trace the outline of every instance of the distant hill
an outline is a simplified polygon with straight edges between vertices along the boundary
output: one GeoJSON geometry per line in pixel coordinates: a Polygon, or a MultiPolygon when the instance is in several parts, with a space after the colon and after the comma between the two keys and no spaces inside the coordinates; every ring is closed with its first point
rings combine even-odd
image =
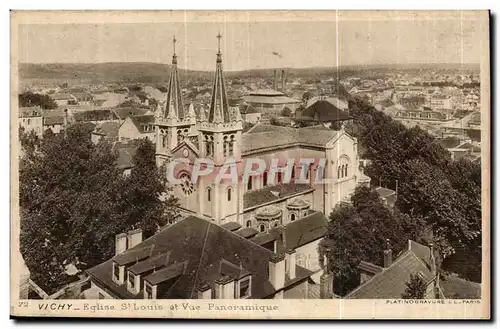
{"type": "MultiPolygon", "coordinates": [[[[154,83],[164,83],[168,77],[170,65],[155,63],[124,62],[114,63],[73,63],[63,64],[53,63],[41,64],[19,63],[19,76],[21,81],[46,80],[68,81],[105,82],[131,82],[154,83]]],[[[319,76],[328,77],[340,75],[347,75],[364,72],[369,75],[385,73],[394,70],[406,70],[415,71],[424,70],[453,71],[462,69],[468,72],[479,72],[479,65],[471,64],[462,65],[458,64],[390,64],[386,65],[368,65],[346,66],[338,68],[330,67],[323,67],[292,69],[286,69],[288,77],[299,76],[306,77],[319,76]]],[[[253,70],[225,72],[228,77],[237,77],[241,78],[254,77],[270,78],[273,74],[273,69],[251,69],[253,70]]],[[[183,80],[193,79],[210,80],[213,76],[213,72],[205,71],[195,71],[180,69],[179,74],[183,80]]]]}

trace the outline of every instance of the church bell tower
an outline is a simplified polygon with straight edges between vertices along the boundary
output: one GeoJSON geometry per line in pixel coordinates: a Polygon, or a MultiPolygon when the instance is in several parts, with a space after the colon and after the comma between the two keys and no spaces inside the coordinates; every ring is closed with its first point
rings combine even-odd
{"type": "MultiPolygon", "coordinates": [[[[218,37],[218,51],[216,57],[216,66],[208,117],[201,111],[199,126],[199,141],[200,157],[211,159],[214,163],[216,171],[220,171],[226,163],[232,162],[236,165],[241,164],[241,149],[242,119],[238,107],[231,108],[229,104],[223,72],[222,59],[220,44],[222,37],[219,32],[218,37]]],[[[200,204],[204,215],[210,217],[219,224],[229,221],[237,221],[238,215],[242,210],[242,193],[240,193],[240,183],[224,181],[218,184],[212,180],[202,181],[200,191],[200,204]]]]}
{"type": "Polygon", "coordinates": [[[177,62],[177,56],[175,52],[175,45],[177,41],[174,35],[173,42],[173,48],[172,65],[166,98],[162,105],[159,104],[155,114],[156,138],[156,157],[158,166],[162,164],[170,159],[170,152],[186,138],[187,138],[196,123],[196,117],[193,109],[186,111],[184,107],[178,73],[177,62]]]}

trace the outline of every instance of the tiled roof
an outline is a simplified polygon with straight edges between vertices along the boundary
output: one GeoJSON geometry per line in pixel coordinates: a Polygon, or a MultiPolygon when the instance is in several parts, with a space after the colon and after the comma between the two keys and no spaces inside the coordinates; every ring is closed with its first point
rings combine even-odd
{"type": "Polygon", "coordinates": [[[294,249],[316,240],[324,236],[327,231],[326,225],[328,220],[322,212],[310,211],[310,215],[294,221],[287,224],[285,228],[286,240],[286,249],[294,249]]]}
{"type": "Polygon", "coordinates": [[[42,116],[42,110],[40,106],[34,106],[30,107],[20,107],[19,110],[19,117],[32,117],[36,116],[37,117],[42,116]]]}
{"type": "Polygon", "coordinates": [[[141,115],[139,116],[134,116],[130,117],[132,121],[137,128],[141,133],[146,132],[151,132],[155,131],[146,130],[146,127],[152,126],[154,123],[155,119],[154,115],[141,115]]]}
{"type": "Polygon", "coordinates": [[[235,233],[244,238],[250,238],[258,234],[258,232],[255,228],[249,227],[245,227],[247,228],[244,228],[235,232],[235,233]]]}
{"type": "Polygon", "coordinates": [[[137,263],[130,267],[129,268],[128,270],[135,274],[141,274],[148,271],[167,265],[168,263],[170,253],[166,253],[168,254],[162,254],[152,257],[149,258],[143,261],[137,263]]]}
{"type": "Polygon", "coordinates": [[[234,231],[240,229],[241,227],[241,225],[239,223],[235,222],[229,222],[222,225],[221,226],[226,229],[230,231],[234,231]]]}
{"type": "MultiPolygon", "coordinates": [[[[154,246],[150,258],[171,251],[169,262],[170,266],[165,267],[165,273],[160,279],[170,278],[174,275],[178,275],[176,282],[169,289],[162,292],[156,298],[161,299],[187,299],[196,298],[196,287],[204,281],[213,287],[213,283],[220,275],[221,260],[240,266],[251,273],[252,277],[251,294],[252,298],[264,298],[273,294],[275,290],[269,280],[268,273],[269,259],[273,256],[273,252],[257,245],[240,236],[206,220],[194,216],[190,216],[172,225],[167,227],[150,238],[142,242],[132,249],[142,249],[148,246],[154,246]],[[180,268],[168,269],[175,264],[179,264],[185,262],[185,267],[179,276],[180,268]]],[[[112,281],[112,260],[109,260],[86,271],[97,284],[110,291],[117,296],[124,299],[143,298],[141,293],[134,295],[127,291],[126,284],[118,285],[112,281]]],[[[299,280],[309,276],[313,273],[297,265],[297,275],[299,280]]],[[[286,281],[285,286],[295,283],[298,279],[286,281]]],[[[155,281],[151,277],[147,279],[155,281]]]]}
{"type": "Polygon", "coordinates": [[[99,110],[91,110],[78,112],[74,114],[74,118],[76,122],[97,121],[113,120],[117,119],[117,117],[114,112],[108,109],[103,109],[99,110]]]}
{"type": "Polygon", "coordinates": [[[256,95],[250,95],[246,96],[242,96],[246,103],[259,105],[260,104],[293,104],[300,103],[300,100],[295,99],[285,96],[276,96],[256,95]]]}
{"type": "Polygon", "coordinates": [[[152,285],[156,285],[160,283],[180,276],[184,273],[187,266],[187,261],[182,262],[174,264],[167,267],[159,270],[145,277],[144,280],[148,282],[152,285]]]}
{"type": "Polygon", "coordinates": [[[254,151],[263,150],[268,148],[285,147],[292,147],[304,145],[309,146],[323,147],[340,132],[333,130],[297,128],[277,126],[261,124],[257,124],[248,131],[242,135],[242,153],[246,153],[254,151]]]}
{"type": "Polygon", "coordinates": [[[139,261],[147,258],[151,256],[151,253],[154,248],[154,245],[150,245],[140,248],[135,248],[128,250],[123,253],[117,255],[112,259],[119,265],[126,265],[130,263],[139,261]]]}
{"type": "Polygon", "coordinates": [[[112,110],[119,119],[124,119],[128,117],[128,116],[132,116],[145,115],[148,111],[148,109],[133,107],[119,107],[121,108],[116,108],[112,109],[112,110]]]}
{"type": "Polygon", "coordinates": [[[302,113],[302,117],[308,117],[312,119],[317,121],[326,122],[342,120],[346,120],[350,118],[348,114],[330,102],[325,100],[320,100],[307,107],[302,113]]]}
{"type": "Polygon", "coordinates": [[[285,198],[301,193],[305,193],[313,190],[312,186],[308,184],[297,184],[292,183],[288,184],[282,184],[274,185],[263,188],[257,190],[247,191],[244,195],[244,209],[252,208],[258,206],[280,199],[285,198]],[[275,195],[279,193],[279,196],[275,195]]]}
{"type": "Polygon", "coordinates": [[[102,122],[94,131],[95,133],[104,135],[110,138],[114,138],[118,137],[118,135],[120,124],[117,122],[102,122]]]}
{"type": "MultiPolygon", "coordinates": [[[[410,240],[409,245],[409,249],[405,252],[388,267],[383,269],[383,271],[377,274],[346,296],[346,298],[357,299],[400,299],[406,288],[406,283],[409,279],[411,274],[415,275],[420,274],[426,284],[429,284],[434,278],[429,266],[425,261],[426,257],[429,253],[429,248],[410,240]]],[[[429,261],[429,256],[427,256],[427,260],[429,261]]]]}

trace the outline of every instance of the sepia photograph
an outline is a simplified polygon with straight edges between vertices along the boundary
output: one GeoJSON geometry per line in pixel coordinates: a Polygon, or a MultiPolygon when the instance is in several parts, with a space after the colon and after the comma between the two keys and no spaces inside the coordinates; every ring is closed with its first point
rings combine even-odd
{"type": "Polygon", "coordinates": [[[490,315],[490,70],[489,11],[11,11],[11,316],[68,317],[251,319],[337,319],[341,318],[488,319],[490,315]]]}

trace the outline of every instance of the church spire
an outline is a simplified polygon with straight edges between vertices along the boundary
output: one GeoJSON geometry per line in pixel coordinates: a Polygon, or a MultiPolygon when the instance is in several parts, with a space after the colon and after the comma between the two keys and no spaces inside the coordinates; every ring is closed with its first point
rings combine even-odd
{"type": "Polygon", "coordinates": [[[230,122],[229,105],[226,90],[223,73],[222,62],[222,55],[220,49],[220,44],[222,36],[220,33],[217,35],[218,43],[218,49],[215,74],[211,100],[209,113],[208,120],[209,123],[225,123],[230,122]]]}
{"type": "Polygon", "coordinates": [[[184,107],[182,97],[181,89],[179,81],[177,65],[177,56],[175,50],[175,44],[178,42],[174,35],[172,42],[173,42],[172,71],[170,75],[168,87],[166,100],[163,112],[164,117],[171,119],[183,119],[185,115],[184,114],[184,107]]]}

